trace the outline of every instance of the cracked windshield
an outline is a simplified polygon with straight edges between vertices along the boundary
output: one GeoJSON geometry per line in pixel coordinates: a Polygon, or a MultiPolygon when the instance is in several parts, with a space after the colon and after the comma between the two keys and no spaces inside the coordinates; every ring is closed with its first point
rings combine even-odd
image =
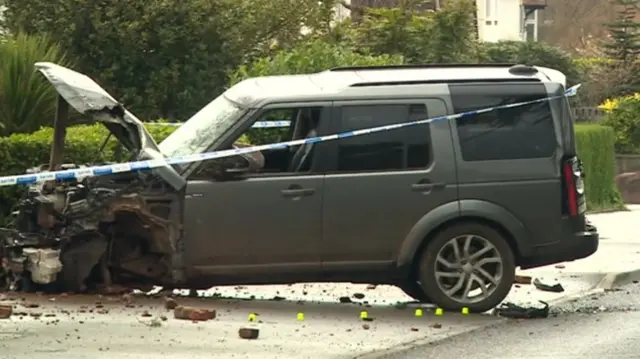
{"type": "Polygon", "coordinates": [[[640,0],[111,0],[0,0],[0,359],[597,359],[640,358],[640,77],[640,0]],[[172,158],[225,150],[221,142],[236,148],[187,165],[154,167],[160,154],[172,158]]]}
{"type": "Polygon", "coordinates": [[[232,126],[236,121],[239,114],[244,110],[229,100],[223,94],[203,108],[159,144],[160,151],[167,157],[176,157],[193,154],[197,154],[205,152],[215,139],[232,126]]]}

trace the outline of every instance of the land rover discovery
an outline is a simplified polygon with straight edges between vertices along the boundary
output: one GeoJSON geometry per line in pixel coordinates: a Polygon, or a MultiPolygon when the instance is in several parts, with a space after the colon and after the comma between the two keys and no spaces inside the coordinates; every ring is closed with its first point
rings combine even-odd
{"type": "Polygon", "coordinates": [[[253,78],[237,83],[198,112],[158,145],[141,122],[90,78],[51,63],[38,63],[37,67],[70,106],[104,124],[138,160],[174,158],[243,146],[302,139],[424,119],[514,103],[550,98],[544,101],[393,130],[326,141],[311,140],[299,146],[279,146],[250,154],[197,162],[172,161],[148,171],[134,171],[60,182],[33,183],[16,216],[15,226],[1,230],[3,275],[8,288],[54,285],[59,289],[80,291],[117,284],[135,287],[154,285],[176,288],[207,288],[218,285],[249,284],[273,284],[329,281],[396,285],[413,298],[453,310],[466,307],[475,312],[487,311],[505,299],[514,281],[516,267],[530,268],[587,257],[598,249],[598,232],[587,227],[582,167],[576,153],[574,123],[565,92],[565,75],[553,69],[520,65],[433,65],[336,68],[313,74],[253,78]],[[254,122],[284,121],[289,127],[255,129],[254,122]]]}

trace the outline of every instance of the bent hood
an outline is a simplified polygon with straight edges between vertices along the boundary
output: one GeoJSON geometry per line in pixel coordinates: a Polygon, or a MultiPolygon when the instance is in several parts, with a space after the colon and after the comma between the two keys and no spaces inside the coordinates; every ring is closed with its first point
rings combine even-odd
{"type": "Polygon", "coordinates": [[[137,153],[144,147],[148,146],[159,152],[157,145],[140,120],[130,113],[116,100],[93,80],[85,75],[55,64],[46,62],[40,62],[35,64],[36,69],[44,75],[62,97],[76,110],[82,114],[93,115],[95,120],[104,124],[123,145],[129,150],[137,153]]]}
{"type": "MultiPolygon", "coordinates": [[[[155,141],[141,121],[123,107],[119,102],[88,76],[49,62],[39,62],[34,65],[54,87],[59,94],[66,100],[68,104],[81,114],[92,115],[94,120],[101,123],[130,151],[136,154],[139,159],[158,159],[164,157],[155,141]]],[[[160,167],[154,170],[176,189],[183,187],[186,183],[182,177],[167,163],[167,167],[160,167]]]]}

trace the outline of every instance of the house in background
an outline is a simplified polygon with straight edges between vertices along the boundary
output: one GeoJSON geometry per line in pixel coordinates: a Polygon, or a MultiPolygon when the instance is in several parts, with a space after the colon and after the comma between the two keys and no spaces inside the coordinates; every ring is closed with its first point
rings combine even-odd
{"type": "Polygon", "coordinates": [[[547,7],[547,0],[476,0],[478,15],[478,36],[481,41],[494,42],[505,40],[524,41],[538,41],[539,13],[547,7]]]}
{"type": "MultiPolygon", "coordinates": [[[[547,0],[476,0],[478,37],[480,41],[495,42],[504,40],[527,41],[538,41],[539,13],[547,7],[547,0]]],[[[343,19],[349,16],[356,21],[362,14],[354,9],[392,7],[398,6],[400,0],[346,0],[345,3],[354,11],[350,11],[342,5],[338,5],[336,9],[336,20],[343,19]]],[[[446,0],[433,0],[430,4],[426,4],[421,8],[415,10],[434,10],[443,5],[446,0]]]]}

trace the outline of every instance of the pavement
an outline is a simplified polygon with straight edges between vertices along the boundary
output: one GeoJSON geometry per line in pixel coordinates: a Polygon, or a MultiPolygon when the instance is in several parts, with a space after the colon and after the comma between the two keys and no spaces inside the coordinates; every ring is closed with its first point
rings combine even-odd
{"type": "Polygon", "coordinates": [[[545,284],[552,284],[559,283],[564,287],[565,291],[561,293],[553,293],[540,291],[531,286],[521,286],[515,285],[506,300],[522,305],[534,303],[540,300],[551,302],[561,302],[608,290],[640,279],[640,236],[636,222],[640,216],[640,205],[627,205],[629,211],[624,211],[589,215],[588,217],[597,228],[601,237],[598,251],[585,259],[532,269],[517,272],[518,274],[538,278],[545,284]]]}
{"type": "MultiPolygon", "coordinates": [[[[199,292],[200,298],[178,297],[179,304],[217,310],[217,319],[198,323],[176,319],[164,307],[163,298],[134,296],[134,304],[126,305],[121,297],[71,296],[50,297],[34,295],[5,298],[0,304],[11,303],[14,307],[14,314],[10,319],[0,320],[0,351],[2,358],[40,358],[63,357],[67,359],[119,357],[123,358],[195,358],[216,356],[222,358],[324,358],[365,359],[391,357],[412,349],[436,344],[448,338],[471,337],[500,328],[510,321],[490,315],[463,315],[459,313],[446,313],[442,316],[435,316],[431,307],[423,306],[423,317],[415,317],[416,304],[407,304],[411,299],[393,286],[374,286],[337,283],[312,283],[277,286],[220,287],[199,292]],[[260,329],[260,338],[252,341],[239,338],[237,332],[242,326],[260,329]],[[359,318],[361,311],[366,311],[372,321],[364,321],[359,318]],[[253,312],[258,313],[258,320],[250,323],[247,318],[253,312]],[[339,303],[339,297],[349,297],[352,303],[339,303]],[[297,320],[298,313],[304,313],[304,321],[297,320]]],[[[549,302],[555,307],[593,296],[640,278],[640,262],[635,259],[640,251],[640,236],[635,238],[633,225],[640,214],[640,206],[630,206],[630,211],[590,215],[590,219],[598,228],[602,237],[600,249],[592,256],[582,260],[523,271],[518,274],[537,278],[546,284],[560,283],[565,289],[562,293],[543,292],[530,285],[515,285],[506,300],[521,305],[536,304],[539,299],[549,302]]],[[[528,321],[521,324],[522,328],[548,325],[528,321]]],[[[539,323],[548,323],[561,319],[547,319],[539,323]]]]}

